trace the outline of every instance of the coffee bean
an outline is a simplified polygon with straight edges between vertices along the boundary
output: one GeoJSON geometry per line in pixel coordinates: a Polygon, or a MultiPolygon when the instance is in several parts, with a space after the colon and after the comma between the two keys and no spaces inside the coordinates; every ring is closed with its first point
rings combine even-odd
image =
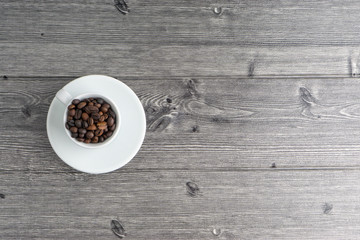
{"type": "Polygon", "coordinates": [[[89,108],[89,106],[86,106],[84,109],[87,114],[90,114],[91,112],[89,108]]]}
{"type": "Polygon", "coordinates": [[[95,106],[88,106],[89,109],[91,113],[98,113],[99,111],[99,109],[95,106]]]}
{"type": "Polygon", "coordinates": [[[80,142],[84,142],[85,139],[82,137],[81,138],[79,134],[79,138],[76,138],[76,140],[80,142]]]}
{"type": "Polygon", "coordinates": [[[98,113],[92,113],[91,117],[95,120],[95,121],[100,119],[100,114],[98,113]]]}
{"type": "Polygon", "coordinates": [[[98,108],[101,108],[101,104],[97,103],[95,106],[98,108]]]}
{"type": "Polygon", "coordinates": [[[107,103],[105,103],[101,106],[106,108],[109,109],[110,107],[111,106],[107,103]]]}
{"type": "Polygon", "coordinates": [[[71,117],[75,116],[76,112],[75,109],[72,109],[68,111],[68,116],[72,116],[71,117]]]}
{"type": "Polygon", "coordinates": [[[107,125],[111,127],[115,122],[115,121],[113,117],[109,117],[107,121],[107,125]]]}
{"type": "Polygon", "coordinates": [[[70,110],[76,107],[74,106],[76,105],[72,104],[68,106],[68,110],[70,110]]]}
{"type": "Polygon", "coordinates": [[[82,120],[77,120],[75,121],[75,125],[77,128],[81,128],[82,124],[82,120]]]}
{"type": "Polygon", "coordinates": [[[69,126],[71,127],[75,126],[75,124],[74,120],[69,120],[71,121],[68,121],[69,126]]]}
{"type": "Polygon", "coordinates": [[[103,116],[105,117],[105,120],[108,119],[108,114],[105,113],[103,116]]]}
{"type": "Polygon", "coordinates": [[[84,138],[85,136],[85,134],[81,134],[79,133],[78,137],[80,138],[84,138]]]}
{"type": "Polygon", "coordinates": [[[98,104],[103,104],[104,102],[105,101],[101,98],[97,98],[96,100],[98,104]]]}
{"type": "Polygon", "coordinates": [[[89,126],[87,121],[82,121],[82,128],[86,128],[85,129],[89,126]]]}
{"type": "Polygon", "coordinates": [[[91,141],[91,139],[87,139],[83,142],[88,143],[92,142],[91,141]]]}
{"type": "Polygon", "coordinates": [[[78,99],[74,99],[72,102],[73,105],[76,105],[80,103],[81,101],[78,99]]]}
{"type": "Polygon", "coordinates": [[[110,131],[114,131],[116,127],[116,124],[113,124],[109,129],[110,131]]]}
{"type": "Polygon", "coordinates": [[[86,134],[87,131],[85,130],[87,129],[81,128],[77,130],[79,131],[78,132],[81,134],[86,134]]]}
{"type": "Polygon", "coordinates": [[[110,109],[109,110],[109,115],[114,118],[116,118],[116,116],[115,112],[110,109]]]}
{"type": "Polygon", "coordinates": [[[98,137],[96,136],[94,137],[93,137],[91,142],[93,143],[97,143],[98,141],[98,137]]]}
{"type": "Polygon", "coordinates": [[[100,136],[99,138],[99,142],[104,142],[104,140],[105,140],[103,136],[100,136]]]}
{"type": "Polygon", "coordinates": [[[91,97],[90,96],[89,100],[92,101],[95,99],[91,97]]]}
{"type": "Polygon", "coordinates": [[[107,128],[107,123],[105,122],[98,122],[97,125],[99,129],[104,130],[107,128]]]}
{"type": "Polygon", "coordinates": [[[112,131],[108,131],[106,134],[107,138],[111,137],[113,133],[112,131]]]}
{"type": "Polygon", "coordinates": [[[99,120],[101,122],[105,121],[105,117],[103,116],[101,116],[99,120]]]}
{"type": "Polygon", "coordinates": [[[78,128],[76,127],[71,127],[70,130],[72,133],[76,133],[78,130],[78,128]]]}
{"type": "Polygon", "coordinates": [[[69,121],[73,119],[73,117],[69,116],[67,116],[67,121],[69,121]]]}
{"type": "Polygon", "coordinates": [[[86,138],[90,139],[94,137],[94,133],[92,131],[88,131],[86,134],[86,138]]]}
{"type": "Polygon", "coordinates": [[[94,106],[94,104],[95,103],[92,102],[88,103],[88,106],[94,106]]]}
{"type": "Polygon", "coordinates": [[[78,133],[71,133],[71,137],[73,138],[77,138],[78,137],[78,133]]]}
{"type": "Polygon", "coordinates": [[[95,131],[95,136],[101,136],[103,134],[103,130],[99,129],[95,131]]]}
{"type": "Polygon", "coordinates": [[[106,133],[105,135],[104,133],[101,137],[105,138],[103,139],[106,140],[107,138],[106,133]]]}
{"type": "Polygon", "coordinates": [[[107,108],[103,106],[100,108],[100,111],[104,112],[102,113],[107,113],[108,112],[108,108],[107,108]]]}
{"type": "Polygon", "coordinates": [[[90,102],[90,99],[88,98],[84,100],[87,104],[88,103],[90,102]]]}
{"type": "Polygon", "coordinates": [[[89,127],[90,126],[94,124],[94,119],[90,117],[88,120],[89,127]]]}
{"type": "Polygon", "coordinates": [[[77,108],[74,118],[76,119],[80,119],[82,114],[82,110],[78,109],[77,108]]]}
{"type": "Polygon", "coordinates": [[[100,116],[103,116],[105,114],[101,111],[99,112],[100,116]]]}
{"type": "Polygon", "coordinates": [[[104,131],[106,134],[108,132],[108,128],[105,128],[104,131]]]}
{"type": "Polygon", "coordinates": [[[93,131],[97,129],[95,124],[91,125],[86,129],[92,131],[93,131]]]}
{"type": "Polygon", "coordinates": [[[70,126],[67,122],[65,125],[66,129],[70,129],[70,126]]]}
{"type": "Polygon", "coordinates": [[[85,102],[80,102],[77,106],[78,109],[81,109],[86,106],[87,103],[85,102]]]}
{"type": "Polygon", "coordinates": [[[82,119],[85,121],[87,121],[89,117],[89,115],[85,112],[83,112],[82,115],[82,119]]]}

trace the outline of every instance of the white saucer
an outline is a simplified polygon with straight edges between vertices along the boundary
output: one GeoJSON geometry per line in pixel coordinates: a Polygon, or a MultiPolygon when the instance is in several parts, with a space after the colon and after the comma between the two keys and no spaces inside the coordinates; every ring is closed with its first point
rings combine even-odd
{"type": "Polygon", "coordinates": [[[146,129],[146,119],[143,107],[140,101],[134,92],[126,85],[118,80],[111,77],[100,75],[89,75],[73,80],[62,88],[73,96],[78,96],[87,93],[95,93],[109,97],[117,106],[121,115],[121,124],[119,132],[113,141],[104,147],[92,149],[82,147],[72,141],[64,130],[64,113],[67,107],[55,97],[50,106],[47,117],[47,134],[52,147],[58,156],[67,164],[77,170],[88,173],[97,174],[110,172],[122,167],[130,161],[136,154],[139,150],[144,140],[146,129]]]}

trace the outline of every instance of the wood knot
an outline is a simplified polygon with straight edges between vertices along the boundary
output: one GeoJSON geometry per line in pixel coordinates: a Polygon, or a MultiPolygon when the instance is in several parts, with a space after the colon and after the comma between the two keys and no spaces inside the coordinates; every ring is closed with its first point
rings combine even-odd
{"type": "Polygon", "coordinates": [[[312,95],[310,91],[306,88],[304,87],[300,87],[299,90],[300,96],[303,102],[307,105],[311,105],[311,104],[316,102],[316,100],[312,95]]]}
{"type": "Polygon", "coordinates": [[[200,127],[196,125],[192,127],[192,131],[193,133],[198,132],[200,132],[199,128],[200,127]]]}
{"type": "Polygon", "coordinates": [[[0,197],[1,199],[5,199],[5,195],[0,193],[0,197]]]}
{"type": "Polygon", "coordinates": [[[123,238],[126,236],[125,230],[121,223],[117,220],[112,220],[111,223],[111,229],[114,234],[118,237],[122,239],[123,238]]]}
{"type": "Polygon", "coordinates": [[[253,77],[254,76],[255,66],[255,61],[251,61],[249,64],[248,69],[248,77],[253,77]]]}
{"type": "Polygon", "coordinates": [[[324,214],[328,214],[332,211],[333,207],[333,205],[329,203],[324,203],[322,207],[323,212],[324,214]]]}
{"type": "Polygon", "coordinates": [[[166,99],[167,103],[172,103],[172,99],[170,98],[168,98],[166,99]]]}
{"type": "Polygon", "coordinates": [[[3,79],[7,80],[9,78],[5,75],[3,75],[3,79]]]}
{"type": "Polygon", "coordinates": [[[273,162],[270,167],[272,168],[276,168],[277,167],[275,162],[273,162]]]}
{"type": "Polygon", "coordinates": [[[221,15],[222,11],[222,7],[215,7],[214,6],[213,11],[216,15],[221,15]]]}
{"type": "Polygon", "coordinates": [[[196,197],[199,194],[200,190],[196,183],[192,182],[187,182],[186,185],[188,195],[192,197],[196,197]]]}
{"type": "Polygon", "coordinates": [[[126,14],[130,12],[130,10],[125,0],[114,0],[115,6],[118,11],[125,15],[126,14]]]}
{"type": "Polygon", "coordinates": [[[25,117],[27,118],[31,117],[31,110],[29,106],[24,106],[21,110],[25,117]]]}

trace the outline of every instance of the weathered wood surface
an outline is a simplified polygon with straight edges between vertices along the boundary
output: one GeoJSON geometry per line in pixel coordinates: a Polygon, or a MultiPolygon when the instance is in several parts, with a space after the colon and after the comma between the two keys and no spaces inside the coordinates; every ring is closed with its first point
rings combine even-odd
{"type": "Polygon", "coordinates": [[[0,178],[0,192],[6,196],[0,199],[1,239],[118,239],[111,231],[110,220],[119,219],[123,225],[126,235],[125,239],[345,239],[357,239],[360,233],[358,200],[360,192],[359,182],[360,170],[350,171],[281,171],[274,169],[263,171],[223,171],[219,172],[175,171],[116,172],[104,175],[94,175],[71,173],[56,174],[36,173],[1,173],[0,178]],[[220,235],[213,235],[214,228],[220,235]]]}
{"type": "MultiPolygon", "coordinates": [[[[359,157],[360,151],[360,129],[359,125],[360,115],[360,82],[353,78],[309,78],[260,79],[219,77],[196,78],[170,78],[162,79],[122,78],[140,97],[147,115],[148,129],[143,147],[137,156],[125,169],[192,169],[267,168],[274,163],[280,168],[297,168],[360,167],[359,157]]],[[[9,78],[1,80],[0,95],[0,112],[4,115],[14,117],[12,121],[3,121],[0,128],[2,133],[0,144],[2,162],[0,169],[7,170],[54,171],[72,171],[56,156],[46,138],[46,116],[49,105],[56,92],[73,78],[9,78]]]]}
{"type": "Polygon", "coordinates": [[[343,1],[267,1],[203,1],[189,2],[185,0],[159,2],[134,0],[129,3],[132,12],[124,16],[115,9],[113,0],[45,1],[2,0],[0,12],[0,75],[31,76],[79,76],[91,73],[128,76],[171,76],[258,75],[262,76],[283,75],[340,75],[359,74],[359,14],[360,6],[357,0],[343,1]],[[213,9],[217,7],[221,9],[218,15],[213,9]]]}
{"type": "Polygon", "coordinates": [[[111,230],[111,221],[118,219],[123,225],[127,239],[357,239],[360,233],[358,207],[360,171],[360,83],[358,78],[360,74],[359,2],[354,0],[340,1],[210,1],[155,1],[131,0],[129,14],[123,15],[116,10],[113,0],[45,1],[2,0],[0,7],[0,239],[119,239],[111,230]],[[52,150],[46,136],[46,115],[49,105],[57,90],[76,77],[93,73],[111,75],[130,86],[140,97],[146,112],[148,129],[144,143],[138,155],[122,169],[109,174],[95,176],[79,173],[64,164],[52,150]]]}

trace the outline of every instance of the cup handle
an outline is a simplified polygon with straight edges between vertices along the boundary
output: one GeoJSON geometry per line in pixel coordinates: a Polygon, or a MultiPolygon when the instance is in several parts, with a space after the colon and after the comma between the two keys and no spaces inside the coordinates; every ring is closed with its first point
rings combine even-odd
{"type": "Polygon", "coordinates": [[[66,105],[72,100],[72,96],[67,91],[63,89],[60,89],[56,94],[56,98],[60,101],[65,105],[66,105]]]}

